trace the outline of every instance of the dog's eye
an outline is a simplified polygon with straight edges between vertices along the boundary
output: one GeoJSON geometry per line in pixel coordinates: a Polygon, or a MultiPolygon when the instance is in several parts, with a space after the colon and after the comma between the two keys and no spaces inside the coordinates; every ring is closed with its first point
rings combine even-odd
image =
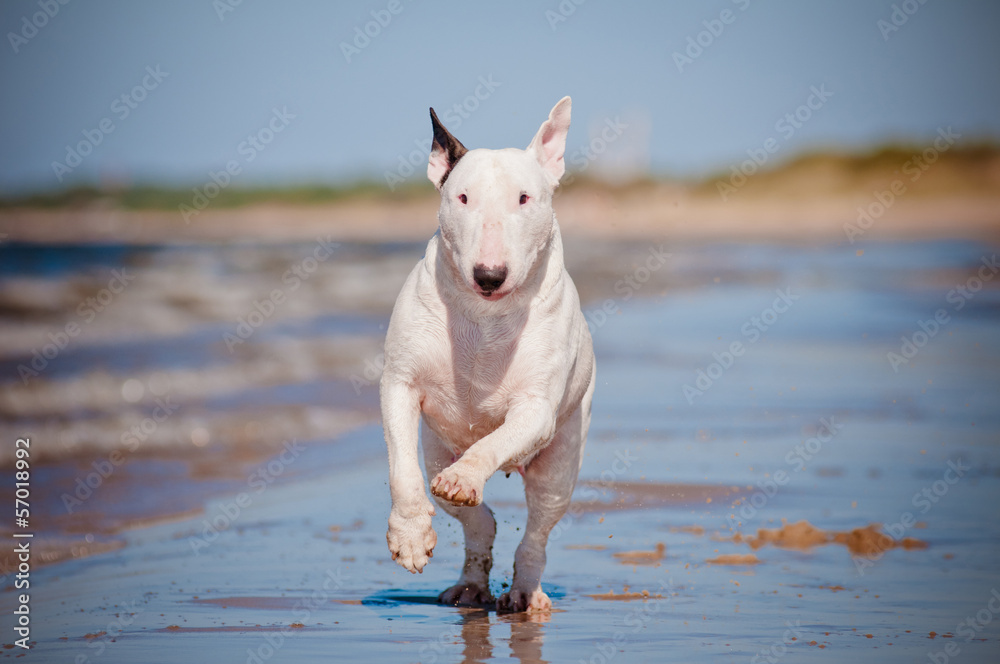
{"type": "Polygon", "coordinates": [[[459,195],[459,199],[462,204],[467,204],[467,197],[465,193],[459,195]]]}
{"type": "Polygon", "coordinates": [[[527,202],[529,198],[527,194],[522,193],[520,196],[520,202],[519,200],[520,205],[525,205],[527,202]]]}

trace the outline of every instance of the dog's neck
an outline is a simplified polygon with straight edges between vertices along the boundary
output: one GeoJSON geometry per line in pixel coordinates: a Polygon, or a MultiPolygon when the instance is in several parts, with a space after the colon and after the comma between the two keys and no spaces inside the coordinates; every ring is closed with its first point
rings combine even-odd
{"type": "Polygon", "coordinates": [[[552,230],[545,246],[541,247],[526,281],[518,288],[500,300],[491,302],[461,285],[463,281],[448,251],[443,247],[439,231],[432,240],[426,259],[433,261],[438,294],[446,307],[460,314],[469,321],[486,323],[508,317],[526,315],[533,301],[547,298],[557,290],[564,271],[563,248],[558,224],[554,212],[552,230]]]}

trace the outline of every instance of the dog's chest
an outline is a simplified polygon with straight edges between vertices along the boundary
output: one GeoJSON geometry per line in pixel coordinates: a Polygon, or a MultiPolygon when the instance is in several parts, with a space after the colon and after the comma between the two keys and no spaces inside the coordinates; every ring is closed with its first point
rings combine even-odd
{"type": "Polygon", "coordinates": [[[423,411],[431,426],[447,441],[458,447],[466,448],[501,425],[506,415],[511,395],[520,384],[519,356],[518,351],[519,331],[515,326],[499,324],[486,326],[464,322],[453,325],[450,331],[450,347],[429,370],[424,387],[423,411]]]}

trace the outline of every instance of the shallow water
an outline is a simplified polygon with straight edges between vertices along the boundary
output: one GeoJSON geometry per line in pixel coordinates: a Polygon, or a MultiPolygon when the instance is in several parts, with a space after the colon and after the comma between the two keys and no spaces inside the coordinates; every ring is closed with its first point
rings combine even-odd
{"type": "MultiPolygon", "coordinates": [[[[488,661],[513,657],[521,662],[700,661],[996,661],[1000,652],[1000,342],[1000,278],[970,283],[995,248],[963,241],[845,246],[675,245],[665,265],[649,271],[649,246],[569,243],[566,250],[595,336],[599,380],[586,456],[573,507],[551,538],[545,582],[557,610],[550,616],[512,616],[436,605],[432,598],[456,579],[461,564],[460,531],[445,515],[434,519],[440,542],[424,574],[412,577],[388,559],[384,536],[389,504],[384,447],[377,421],[377,365],[387,311],[421,247],[342,245],[294,289],[281,277],[312,254],[313,245],[137,248],[0,245],[0,435],[33,438],[33,523],[38,549],[64,561],[43,566],[33,559],[31,598],[33,651],[38,661],[488,661]],[[928,546],[855,555],[839,543],[794,549],[735,540],[786,521],[840,533],[879,523],[893,539],[917,538],[928,546]],[[64,499],[127,439],[136,447],[70,514],[64,499]],[[83,329],[26,384],[16,370],[73,320],[83,329]],[[136,277],[91,323],[76,310],[124,266],[136,277]],[[276,287],[288,297],[232,352],[225,338],[276,287]],[[157,398],[177,407],[138,441],[127,433],[156,414],[157,398]],[[900,353],[903,335],[921,347],[894,368],[886,353],[900,353]],[[948,319],[926,341],[918,333],[941,308],[948,319]],[[758,564],[711,564],[721,556],[753,554],[758,564]]],[[[525,516],[519,478],[500,474],[485,489],[499,521],[493,591],[510,581],[513,554],[525,516]]],[[[13,575],[0,599],[0,635],[12,643],[13,575]]],[[[0,498],[13,501],[9,453],[0,498]]]]}

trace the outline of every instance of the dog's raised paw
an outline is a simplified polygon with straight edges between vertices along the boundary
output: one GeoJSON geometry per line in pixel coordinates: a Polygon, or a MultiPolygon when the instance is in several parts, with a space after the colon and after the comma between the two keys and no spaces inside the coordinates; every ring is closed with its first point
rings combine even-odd
{"type": "Polygon", "coordinates": [[[539,613],[550,613],[552,609],[552,604],[550,599],[540,588],[533,591],[527,592],[512,589],[511,591],[503,594],[497,601],[496,609],[500,613],[513,613],[518,612],[539,613]]]}
{"type": "Polygon", "coordinates": [[[479,585],[474,583],[459,583],[443,591],[438,597],[439,602],[449,605],[458,606],[484,607],[493,605],[495,601],[488,588],[479,585]]]}
{"type": "Polygon", "coordinates": [[[427,512],[411,517],[403,516],[394,510],[390,513],[386,538],[389,550],[394,561],[412,573],[421,572],[433,555],[433,550],[437,542],[437,536],[431,524],[432,507],[427,512]]]}
{"type": "Polygon", "coordinates": [[[483,497],[483,485],[472,481],[467,476],[455,468],[462,463],[458,462],[452,466],[443,470],[435,477],[431,484],[431,490],[432,494],[455,505],[468,506],[475,506],[481,504],[483,497]]]}

